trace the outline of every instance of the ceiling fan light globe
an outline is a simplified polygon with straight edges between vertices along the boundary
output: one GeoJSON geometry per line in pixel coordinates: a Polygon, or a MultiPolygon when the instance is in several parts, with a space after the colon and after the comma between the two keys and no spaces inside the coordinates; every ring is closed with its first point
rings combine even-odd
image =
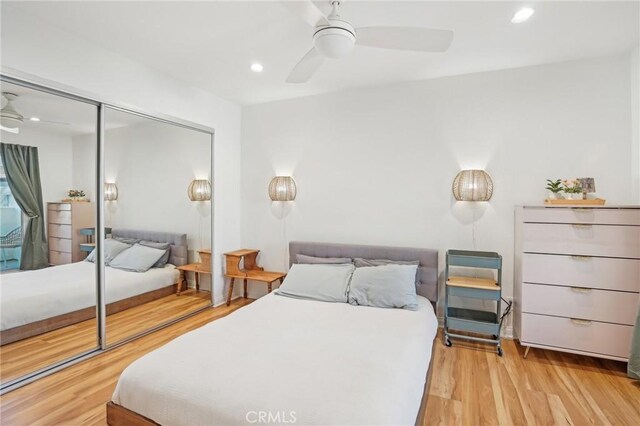
{"type": "Polygon", "coordinates": [[[340,58],[346,56],[351,53],[355,45],[355,37],[353,27],[345,21],[340,21],[336,26],[333,21],[331,26],[325,27],[318,29],[314,35],[314,47],[324,56],[330,58],[340,58]]]}

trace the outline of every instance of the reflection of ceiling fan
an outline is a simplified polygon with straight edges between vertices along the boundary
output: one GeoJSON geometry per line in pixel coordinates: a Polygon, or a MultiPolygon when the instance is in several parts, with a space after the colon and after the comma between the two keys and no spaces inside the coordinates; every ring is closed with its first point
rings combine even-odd
{"type": "Polygon", "coordinates": [[[431,52],[443,52],[447,50],[453,41],[453,31],[418,27],[368,27],[354,28],[352,24],[341,17],[338,11],[341,1],[331,1],[332,11],[326,18],[321,11],[309,0],[303,1],[281,1],[282,5],[314,27],[313,42],[314,46],[298,63],[291,72],[286,81],[290,83],[304,83],[319,69],[325,58],[340,58],[351,52],[355,44],[373,47],[408,51],[431,52]]]}
{"type": "MultiPolygon", "coordinates": [[[[25,119],[23,115],[16,111],[12,103],[18,96],[17,94],[9,92],[2,92],[2,96],[6,101],[5,106],[0,111],[0,129],[13,133],[18,134],[20,126],[23,124],[25,119]]],[[[29,118],[30,121],[48,124],[61,125],[68,125],[70,123],[44,120],[34,116],[29,118]]]]}

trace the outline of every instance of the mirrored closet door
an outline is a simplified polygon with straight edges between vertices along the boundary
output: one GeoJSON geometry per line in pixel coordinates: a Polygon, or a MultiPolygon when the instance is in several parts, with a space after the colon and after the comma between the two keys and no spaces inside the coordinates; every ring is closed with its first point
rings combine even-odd
{"type": "Polygon", "coordinates": [[[96,308],[97,300],[97,266],[87,258],[94,249],[97,211],[96,196],[98,107],[95,103],[32,85],[2,80],[2,111],[0,133],[0,298],[0,382],[5,386],[29,375],[98,349],[98,341],[96,308]]]}
{"type": "Polygon", "coordinates": [[[104,113],[105,238],[104,242],[105,258],[106,341],[108,346],[122,341],[211,305],[212,301],[211,258],[212,228],[211,190],[212,134],[147,116],[107,107],[104,113]]]}

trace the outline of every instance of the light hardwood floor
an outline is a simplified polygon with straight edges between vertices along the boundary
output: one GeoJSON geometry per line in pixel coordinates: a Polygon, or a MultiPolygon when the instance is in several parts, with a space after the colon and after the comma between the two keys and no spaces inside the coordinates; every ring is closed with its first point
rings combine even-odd
{"type": "Polygon", "coordinates": [[[626,363],[532,348],[525,360],[524,350],[516,341],[504,339],[503,343],[504,357],[498,357],[494,349],[478,344],[454,342],[452,349],[444,346],[440,332],[437,341],[424,425],[444,424],[449,425],[485,425],[640,425],[640,382],[626,378],[626,363]]]}
{"type": "MultiPolygon", "coordinates": [[[[19,377],[25,374],[50,365],[54,362],[63,360],[92,349],[96,348],[96,322],[94,318],[86,321],[16,342],[0,347],[0,377],[3,382],[19,377]]],[[[211,293],[202,291],[197,293],[193,288],[182,292],[181,296],[171,295],[107,316],[107,343],[112,344],[134,335],[157,325],[174,319],[204,307],[210,303],[211,293]]]]}
{"type": "MultiPolygon", "coordinates": [[[[625,425],[640,424],[640,385],[625,377],[625,364],[591,358],[532,349],[527,359],[523,359],[523,350],[514,341],[505,341],[503,358],[479,345],[457,344],[447,349],[438,335],[433,362],[433,373],[430,384],[426,414],[422,424],[471,425],[489,424],[518,425],[522,424],[625,425]]],[[[172,326],[0,397],[0,424],[7,425],[105,424],[105,403],[109,400],[120,372],[134,360],[181,334],[224,316],[250,302],[243,299],[237,299],[228,307],[224,306],[209,310],[172,326]]]]}

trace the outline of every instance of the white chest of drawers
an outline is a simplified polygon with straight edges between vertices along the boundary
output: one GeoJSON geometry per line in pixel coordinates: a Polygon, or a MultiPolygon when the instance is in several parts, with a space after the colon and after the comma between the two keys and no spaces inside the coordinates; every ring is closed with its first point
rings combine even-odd
{"type": "Polygon", "coordinates": [[[514,331],[521,344],[528,348],[536,347],[624,361],[628,360],[632,333],[640,303],[640,207],[563,207],[526,206],[515,208],[514,331]]]}
{"type": "Polygon", "coordinates": [[[87,202],[49,202],[47,209],[47,233],[49,248],[49,263],[52,265],[59,265],[82,261],[86,257],[87,253],[80,250],[80,244],[86,239],[80,233],[80,229],[85,228],[95,227],[95,204],[87,202]]]}

